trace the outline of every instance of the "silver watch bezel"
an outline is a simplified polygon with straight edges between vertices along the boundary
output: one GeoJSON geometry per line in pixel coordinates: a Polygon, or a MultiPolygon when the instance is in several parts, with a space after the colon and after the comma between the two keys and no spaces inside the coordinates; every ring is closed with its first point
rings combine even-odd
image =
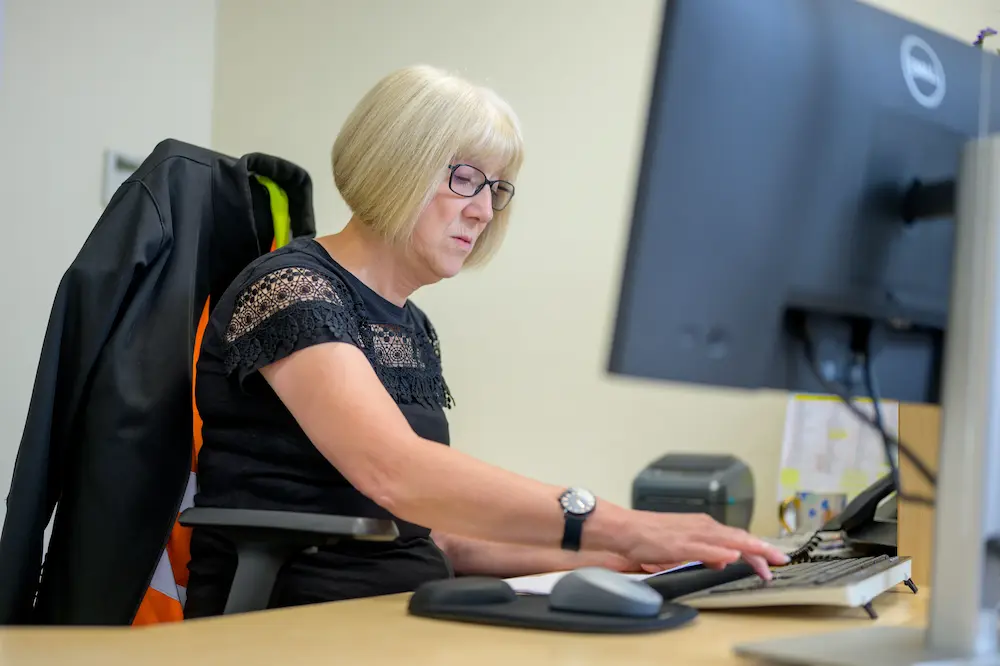
{"type": "Polygon", "coordinates": [[[560,505],[566,513],[576,516],[585,516],[589,514],[596,508],[597,498],[592,492],[584,488],[576,487],[572,487],[565,490],[560,496],[560,505]],[[582,510],[576,508],[574,500],[580,500],[585,508],[582,510]]]}

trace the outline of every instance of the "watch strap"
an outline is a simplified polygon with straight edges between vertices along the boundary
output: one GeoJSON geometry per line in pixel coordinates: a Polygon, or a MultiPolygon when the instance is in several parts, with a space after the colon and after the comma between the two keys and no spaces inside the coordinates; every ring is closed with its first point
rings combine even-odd
{"type": "Polygon", "coordinates": [[[564,531],[561,547],[565,550],[579,551],[581,547],[582,535],[582,529],[586,516],[578,516],[565,512],[564,531]]]}

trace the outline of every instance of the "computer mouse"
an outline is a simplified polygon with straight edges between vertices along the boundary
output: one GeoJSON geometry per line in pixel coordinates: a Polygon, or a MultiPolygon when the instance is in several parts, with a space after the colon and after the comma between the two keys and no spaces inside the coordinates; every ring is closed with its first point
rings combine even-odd
{"type": "Polygon", "coordinates": [[[659,593],[644,583],[608,569],[597,567],[586,567],[571,572],[562,577],[553,587],[549,600],[550,608],[556,610],[629,617],[653,617],[659,614],[664,599],[659,593]]]}

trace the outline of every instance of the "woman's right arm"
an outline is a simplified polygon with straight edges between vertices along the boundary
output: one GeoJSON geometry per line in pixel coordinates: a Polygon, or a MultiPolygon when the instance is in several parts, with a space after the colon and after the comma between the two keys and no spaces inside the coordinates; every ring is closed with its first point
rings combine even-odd
{"type": "MultiPolygon", "coordinates": [[[[558,500],[563,488],[535,481],[483,462],[461,452],[417,436],[382,385],[364,354],[351,344],[334,342],[308,346],[261,369],[262,374],[319,451],[361,492],[400,519],[437,531],[475,538],[528,545],[558,547],[563,531],[563,515],[558,500]]],[[[786,561],[779,551],[741,530],[722,525],[703,515],[652,513],[628,510],[602,500],[583,526],[582,548],[615,552],[636,562],[655,563],[698,560],[723,566],[744,556],[760,570],[766,568],[763,557],[775,565],[786,561]]]]}

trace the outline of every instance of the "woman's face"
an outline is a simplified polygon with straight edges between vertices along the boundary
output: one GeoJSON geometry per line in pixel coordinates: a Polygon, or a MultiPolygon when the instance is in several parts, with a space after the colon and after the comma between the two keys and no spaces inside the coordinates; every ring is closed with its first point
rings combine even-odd
{"type": "MultiPolygon", "coordinates": [[[[480,236],[494,216],[491,188],[487,185],[473,196],[463,196],[453,191],[452,186],[461,191],[464,185],[468,185],[471,179],[483,177],[476,172],[460,167],[446,170],[432,199],[418,217],[413,233],[410,250],[422,267],[433,275],[434,281],[455,276],[460,271],[480,236]]],[[[481,170],[490,180],[498,177],[479,165],[469,165],[481,170]]]]}

